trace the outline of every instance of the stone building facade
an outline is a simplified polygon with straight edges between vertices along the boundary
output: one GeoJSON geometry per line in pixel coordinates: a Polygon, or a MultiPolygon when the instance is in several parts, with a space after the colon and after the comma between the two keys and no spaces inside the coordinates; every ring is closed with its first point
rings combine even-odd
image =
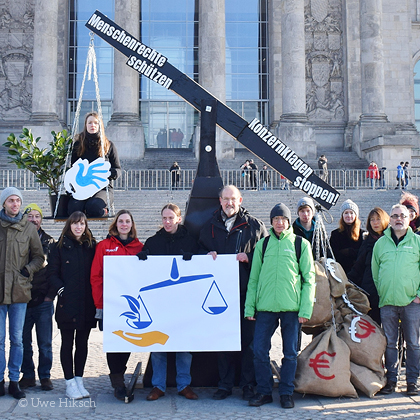
{"type": "MultiPolygon", "coordinates": [[[[367,160],[375,160],[379,166],[394,167],[402,160],[419,161],[420,137],[416,127],[414,68],[420,57],[420,0],[255,0],[255,7],[267,14],[267,31],[258,35],[268,47],[263,59],[267,68],[267,116],[255,115],[304,158],[313,158],[330,150],[353,150],[367,160]]],[[[71,35],[69,29],[72,6],[78,0],[0,0],[0,140],[2,144],[10,132],[19,132],[22,126],[30,126],[36,136],[48,139],[51,131],[73,123],[68,100],[70,63],[68,50],[71,35]]],[[[152,127],[145,128],[145,116],[140,112],[141,90],[138,74],[125,65],[125,58],[115,51],[113,61],[111,114],[107,121],[107,135],[115,141],[123,159],[143,158],[145,147],[161,147],[145,140],[146,134],[152,127]]],[[[234,0],[182,0],[192,3],[197,17],[197,81],[222,101],[229,103],[225,42],[226,7],[234,0]]],[[[142,0],[113,0],[114,20],[137,37],[141,37],[142,0]]],[[[218,134],[218,158],[233,157],[237,143],[221,130],[218,134]]],[[[88,5],[101,9],[101,2],[90,0],[88,5]]],[[[197,132],[191,138],[197,142],[197,132]]]]}

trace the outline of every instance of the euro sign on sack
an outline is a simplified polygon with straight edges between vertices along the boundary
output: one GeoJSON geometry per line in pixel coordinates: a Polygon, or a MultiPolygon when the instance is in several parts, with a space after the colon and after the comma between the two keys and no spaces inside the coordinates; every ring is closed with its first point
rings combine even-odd
{"type": "Polygon", "coordinates": [[[90,163],[87,159],[81,159],[80,157],[66,173],[64,183],[66,189],[76,200],[85,200],[91,197],[104,188],[109,184],[110,168],[110,163],[101,157],[90,163]]]}
{"type": "Polygon", "coordinates": [[[374,320],[367,315],[360,315],[352,314],[346,316],[338,335],[347,345],[350,350],[350,360],[354,363],[368,368],[383,375],[384,371],[382,360],[386,347],[386,338],[383,330],[374,320]]]}
{"type": "Polygon", "coordinates": [[[321,395],[331,397],[338,397],[342,396],[357,397],[357,393],[350,381],[350,351],[347,345],[337,335],[333,326],[332,326],[317,336],[313,340],[299,355],[297,359],[297,367],[295,379],[296,392],[321,395]]]}

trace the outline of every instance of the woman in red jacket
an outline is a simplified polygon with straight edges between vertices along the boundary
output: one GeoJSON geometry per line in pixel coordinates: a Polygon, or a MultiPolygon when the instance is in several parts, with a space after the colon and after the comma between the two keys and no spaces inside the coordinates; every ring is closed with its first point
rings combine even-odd
{"type": "MultiPolygon", "coordinates": [[[[110,226],[108,237],[102,241],[97,246],[91,270],[91,283],[94,302],[96,309],[96,318],[102,319],[103,305],[103,257],[107,255],[117,256],[120,255],[135,255],[142,250],[143,245],[138,239],[134,220],[132,214],[127,210],[120,210],[116,215],[114,220],[110,226]]],[[[130,353],[106,353],[109,370],[111,383],[114,389],[114,396],[118,399],[124,401],[126,394],[126,388],[124,382],[124,374],[130,353]]]]}

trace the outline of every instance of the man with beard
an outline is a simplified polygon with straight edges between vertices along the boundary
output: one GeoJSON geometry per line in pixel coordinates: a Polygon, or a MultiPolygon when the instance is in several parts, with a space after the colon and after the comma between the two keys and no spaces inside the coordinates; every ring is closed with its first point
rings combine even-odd
{"type": "MultiPolygon", "coordinates": [[[[200,232],[199,243],[201,254],[206,252],[216,259],[218,254],[236,254],[239,262],[240,293],[241,345],[241,372],[239,385],[243,391],[243,398],[248,401],[254,396],[255,376],[252,347],[255,325],[252,321],[244,319],[244,305],[254,249],[258,240],[268,235],[265,225],[261,221],[250,215],[246,209],[241,206],[243,199],[237,187],[233,185],[227,185],[220,191],[219,198],[221,206],[203,227],[200,232]]],[[[217,392],[212,397],[217,400],[222,400],[231,395],[235,377],[235,352],[218,352],[219,383],[217,392]]]]}
{"type": "Polygon", "coordinates": [[[25,398],[25,393],[19,388],[19,377],[23,354],[22,336],[27,304],[31,299],[31,283],[34,273],[43,267],[45,260],[40,240],[34,225],[27,220],[27,215],[21,213],[22,195],[16,187],[7,187],[0,193],[0,201],[2,208],[0,212],[0,335],[0,397],[5,395],[5,387],[4,374],[6,367],[5,349],[6,331],[6,318],[8,318],[9,326],[8,330],[10,342],[9,358],[8,363],[9,381],[8,393],[17,399],[25,398]]]}

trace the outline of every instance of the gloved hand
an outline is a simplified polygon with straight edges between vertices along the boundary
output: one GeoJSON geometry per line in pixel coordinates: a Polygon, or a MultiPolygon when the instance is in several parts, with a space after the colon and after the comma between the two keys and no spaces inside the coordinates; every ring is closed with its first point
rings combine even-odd
{"type": "Polygon", "coordinates": [[[143,261],[147,260],[148,252],[149,251],[141,251],[137,254],[136,254],[139,260],[143,260],[143,261]]]}
{"type": "Polygon", "coordinates": [[[110,176],[107,178],[110,180],[116,180],[117,178],[117,170],[114,168],[110,168],[110,176]]]}
{"type": "Polygon", "coordinates": [[[102,320],[103,318],[103,309],[99,309],[97,308],[96,310],[95,319],[102,320]]]}
{"type": "Polygon", "coordinates": [[[193,254],[190,252],[183,252],[183,254],[182,259],[186,261],[190,261],[192,258],[193,254]]]}
{"type": "Polygon", "coordinates": [[[28,277],[29,279],[30,275],[26,267],[25,267],[21,269],[20,272],[24,277],[28,277]]]}

